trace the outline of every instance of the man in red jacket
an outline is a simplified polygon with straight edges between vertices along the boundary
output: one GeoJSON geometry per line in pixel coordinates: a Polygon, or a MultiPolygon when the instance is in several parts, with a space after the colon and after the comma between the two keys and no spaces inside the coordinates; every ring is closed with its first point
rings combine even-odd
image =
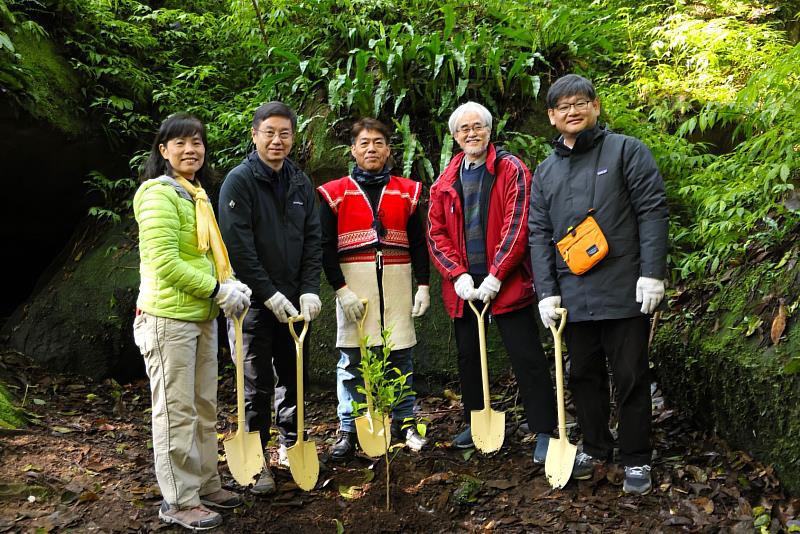
{"type": "MultiPolygon", "coordinates": [[[[449,118],[449,129],[462,150],[452,160],[431,188],[428,231],[428,245],[433,263],[442,275],[442,296],[447,310],[454,322],[465,422],[470,423],[470,411],[484,409],[483,400],[477,318],[466,306],[465,300],[491,301],[491,316],[496,322],[516,376],[530,430],[538,434],[533,458],[535,463],[544,464],[548,442],[557,423],[552,380],[540,341],[533,311],[534,293],[528,246],[527,218],[531,184],[530,170],[516,157],[497,148],[489,142],[492,124],[491,112],[476,102],[467,102],[456,109],[449,118]]],[[[471,429],[468,425],[452,442],[455,448],[473,447],[471,429]]]]}

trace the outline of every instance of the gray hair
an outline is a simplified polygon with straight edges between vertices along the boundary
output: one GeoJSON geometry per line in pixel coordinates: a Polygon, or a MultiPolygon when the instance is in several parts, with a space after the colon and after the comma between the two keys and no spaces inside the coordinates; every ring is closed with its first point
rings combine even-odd
{"type": "Polygon", "coordinates": [[[492,116],[488,109],[482,105],[476,102],[468,101],[457,108],[451,115],[448,122],[449,129],[451,134],[455,135],[457,127],[463,115],[469,112],[476,112],[481,118],[484,124],[490,129],[492,128],[492,116]]]}

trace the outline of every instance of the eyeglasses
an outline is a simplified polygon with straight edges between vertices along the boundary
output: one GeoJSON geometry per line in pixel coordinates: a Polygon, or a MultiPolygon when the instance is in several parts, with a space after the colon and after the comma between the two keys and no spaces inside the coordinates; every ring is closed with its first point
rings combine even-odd
{"type": "Polygon", "coordinates": [[[292,132],[286,130],[278,132],[271,130],[255,130],[262,134],[267,140],[271,140],[277,135],[280,141],[289,141],[292,137],[292,132]]]}
{"type": "Polygon", "coordinates": [[[461,134],[467,134],[472,131],[476,134],[480,134],[487,130],[487,126],[479,124],[474,124],[470,126],[466,125],[460,126],[462,127],[457,128],[457,132],[461,134]]]}
{"type": "Polygon", "coordinates": [[[573,106],[577,112],[581,112],[586,110],[590,102],[589,100],[580,100],[570,104],[565,103],[557,106],[556,105],[555,109],[558,113],[564,115],[568,113],[573,106]]]}

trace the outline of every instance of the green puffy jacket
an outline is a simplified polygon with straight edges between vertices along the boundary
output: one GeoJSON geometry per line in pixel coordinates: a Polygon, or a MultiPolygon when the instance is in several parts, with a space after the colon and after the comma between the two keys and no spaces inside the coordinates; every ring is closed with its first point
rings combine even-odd
{"type": "Polygon", "coordinates": [[[136,220],[139,226],[140,272],[141,281],[137,305],[140,310],[152,315],[196,322],[214,319],[218,314],[219,308],[210,296],[216,286],[213,259],[210,252],[203,253],[198,250],[196,231],[195,207],[190,195],[171,178],[164,176],[143,183],[135,194],[133,205],[136,220]]]}

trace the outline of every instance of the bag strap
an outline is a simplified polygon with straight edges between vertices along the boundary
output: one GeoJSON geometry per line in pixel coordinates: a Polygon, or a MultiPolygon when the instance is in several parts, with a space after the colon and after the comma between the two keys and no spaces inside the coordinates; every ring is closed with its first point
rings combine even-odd
{"type": "Polygon", "coordinates": [[[592,183],[590,200],[588,214],[594,213],[594,200],[597,174],[599,166],[599,161],[602,151],[603,144],[606,136],[604,135],[601,139],[599,145],[593,172],[592,179],[592,183]]]}

